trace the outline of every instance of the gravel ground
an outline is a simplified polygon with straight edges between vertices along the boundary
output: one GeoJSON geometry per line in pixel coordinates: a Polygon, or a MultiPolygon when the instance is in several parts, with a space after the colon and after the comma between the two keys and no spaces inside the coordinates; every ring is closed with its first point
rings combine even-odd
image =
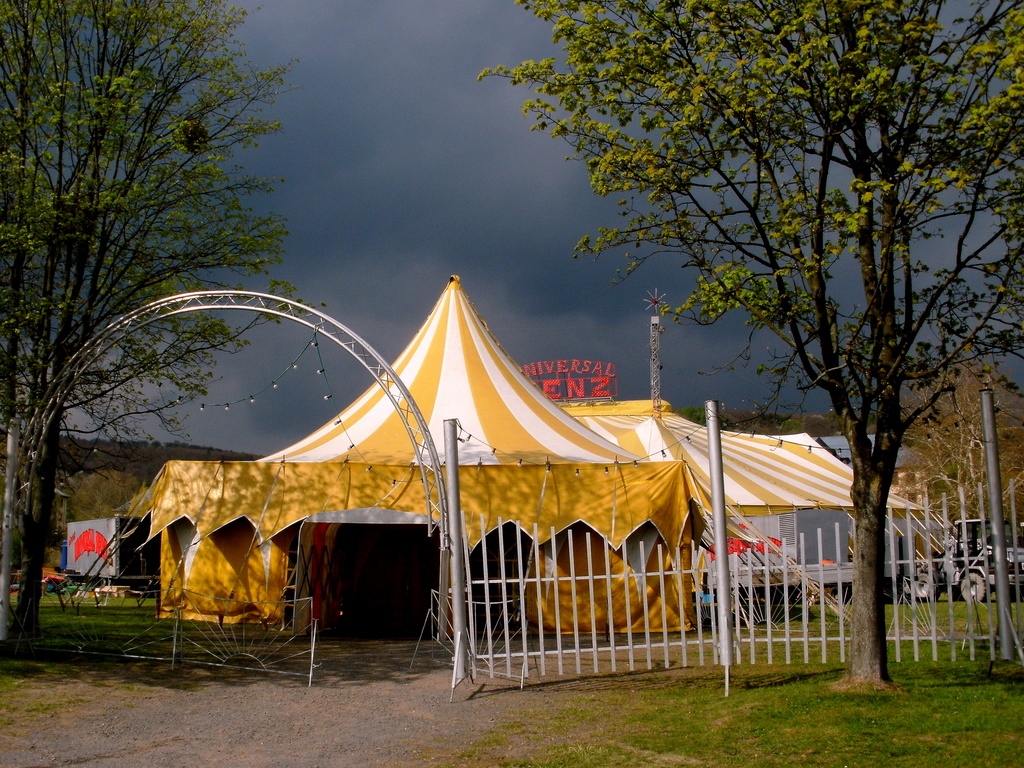
{"type": "Polygon", "coordinates": [[[340,641],[322,648],[323,674],[310,688],[302,678],[252,673],[189,665],[174,670],[160,663],[86,663],[78,679],[24,678],[0,719],[0,765],[4,768],[79,765],[95,768],[137,766],[214,766],[311,768],[315,766],[483,766],[528,749],[521,738],[488,738],[487,746],[472,748],[493,729],[497,732],[535,707],[562,706],[572,689],[541,687],[519,690],[517,682],[477,679],[459,684],[451,701],[451,669],[421,655],[410,670],[414,644],[370,641],[340,641]]]}

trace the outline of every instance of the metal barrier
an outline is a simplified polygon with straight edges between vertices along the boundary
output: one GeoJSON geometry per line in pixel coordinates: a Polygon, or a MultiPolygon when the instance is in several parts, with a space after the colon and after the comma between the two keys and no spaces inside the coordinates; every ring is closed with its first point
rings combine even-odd
{"type": "Polygon", "coordinates": [[[15,641],[16,651],[23,645],[30,651],[51,651],[167,661],[173,665],[191,663],[306,677],[311,686],[317,670],[317,622],[308,631],[294,632],[291,619],[303,601],[271,602],[246,602],[172,589],[154,596],[143,596],[102,588],[47,595],[40,606],[41,636],[15,641]]]}
{"type": "MultiPolygon", "coordinates": [[[[718,663],[714,553],[704,546],[670,547],[648,536],[630,537],[617,549],[582,523],[542,536],[536,527],[528,531],[512,521],[482,532],[470,557],[470,609],[472,674],[519,679],[586,675],[658,667],[702,665],[718,663]]],[[[851,589],[851,562],[809,561],[806,551],[820,553],[826,536],[838,543],[834,551],[849,552],[845,531],[818,529],[811,543],[803,533],[793,542],[760,536],[747,525],[737,525],[745,533],[730,541],[729,563],[732,594],[733,645],[736,664],[845,662],[850,640],[849,600],[851,589]]],[[[996,605],[992,591],[978,582],[990,567],[982,552],[972,559],[953,541],[969,522],[948,516],[943,505],[942,511],[898,516],[887,524],[886,615],[892,660],[996,659],[996,605]]],[[[1011,618],[1022,663],[1024,561],[1011,582],[1011,618]]],[[[1014,512],[1011,530],[1019,530],[1014,512]]]]}

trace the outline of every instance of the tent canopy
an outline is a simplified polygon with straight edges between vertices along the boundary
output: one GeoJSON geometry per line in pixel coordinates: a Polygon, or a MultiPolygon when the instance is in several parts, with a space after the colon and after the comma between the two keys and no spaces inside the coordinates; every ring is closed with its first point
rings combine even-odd
{"type": "MultiPolygon", "coordinates": [[[[295,523],[311,517],[331,521],[333,512],[349,510],[397,510],[404,522],[414,521],[424,507],[423,486],[414,467],[368,465],[350,462],[200,462],[169,461],[148,493],[144,509],[152,515],[152,536],[186,516],[195,526],[195,534],[201,539],[242,518],[250,522],[259,545],[295,523]]],[[[468,536],[474,544],[482,531],[497,527],[500,521],[514,520],[529,531],[537,524],[539,540],[545,540],[581,519],[616,545],[645,521],[652,521],[670,546],[680,541],[689,511],[690,492],[683,467],[679,462],[501,466],[487,465],[463,467],[460,472],[461,498],[468,536]]],[[[389,517],[378,511],[378,518],[389,517]]]]}
{"type": "MultiPolygon", "coordinates": [[[[764,514],[802,508],[853,509],[850,494],[853,477],[851,468],[837,459],[807,434],[777,436],[722,432],[722,447],[726,505],[744,515],[764,514]]],[[[624,403],[602,406],[569,406],[565,410],[600,435],[649,460],[680,460],[689,468],[695,488],[706,499],[710,499],[710,489],[707,428],[670,412],[657,419],[650,415],[650,402],[641,401],[634,406],[624,403]]]]}
{"type": "MultiPolygon", "coordinates": [[[[394,370],[409,389],[440,451],[444,420],[458,419],[461,428],[460,457],[461,464],[538,464],[633,461],[636,457],[572,419],[540,391],[505,353],[467,297],[457,276],[453,276],[419,332],[394,363],[394,370]]],[[[380,387],[374,384],[343,412],[308,437],[262,460],[270,462],[314,462],[348,460],[370,464],[404,465],[417,460],[398,415],[380,387]]]]}

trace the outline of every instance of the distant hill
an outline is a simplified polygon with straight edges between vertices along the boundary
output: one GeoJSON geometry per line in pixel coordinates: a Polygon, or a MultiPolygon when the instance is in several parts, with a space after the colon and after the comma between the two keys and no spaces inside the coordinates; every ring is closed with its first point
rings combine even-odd
{"type": "MultiPolygon", "coordinates": [[[[98,441],[85,444],[68,442],[65,446],[65,459],[68,476],[80,472],[90,473],[110,469],[128,473],[142,483],[150,483],[165,463],[172,460],[197,461],[250,461],[258,459],[261,455],[177,442],[144,441],[125,443],[118,443],[111,441],[98,441]]],[[[753,411],[738,409],[725,409],[721,415],[724,429],[736,431],[750,431],[762,434],[787,434],[806,432],[815,438],[838,434],[838,424],[833,414],[759,414],[753,411]]],[[[690,406],[677,409],[679,415],[704,424],[704,406],[690,406]]]]}
{"type": "MultiPolygon", "coordinates": [[[[799,433],[806,433],[813,437],[835,436],[839,431],[838,421],[832,413],[807,413],[787,414],[761,413],[747,409],[736,409],[724,408],[720,414],[723,429],[728,431],[749,432],[760,434],[781,435],[799,433]]],[[[705,424],[705,406],[685,406],[675,410],[682,416],[698,423],[705,424]]]]}
{"type": "Polygon", "coordinates": [[[163,443],[155,441],[148,442],[117,443],[109,441],[97,441],[89,444],[69,444],[65,446],[65,459],[69,473],[83,472],[87,473],[111,469],[128,473],[143,483],[150,483],[166,462],[173,460],[200,461],[249,461],[258,459],[261,455],[201,446],[197,446],[179,442],[163,443]]]}

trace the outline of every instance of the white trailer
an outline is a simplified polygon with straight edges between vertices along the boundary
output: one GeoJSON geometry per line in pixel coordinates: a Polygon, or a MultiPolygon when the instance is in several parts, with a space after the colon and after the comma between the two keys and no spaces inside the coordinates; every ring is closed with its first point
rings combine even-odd
{"type": "Polygon", "coordinates": [[[147,542],[149,531],[148,519],[123,516],[110,517],[69,523],[62,562],[62,569],[68,576],[101,581],[108,584],[119,583],[132,583],[157,577],[159,565],[159,541],[147,542]]]}

